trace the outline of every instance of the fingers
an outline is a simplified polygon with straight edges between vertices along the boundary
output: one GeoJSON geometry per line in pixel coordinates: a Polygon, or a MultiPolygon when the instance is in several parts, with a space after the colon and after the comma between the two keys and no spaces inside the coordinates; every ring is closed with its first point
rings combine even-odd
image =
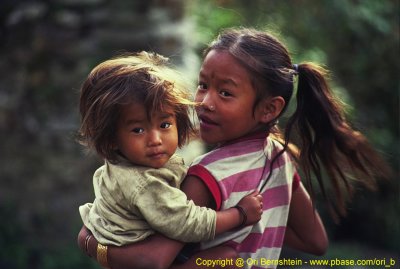
{"type": "Polygon", "coordinates": [[[260,207],[260,211],[262,214],[263,210],[263,198],[261,194],[258,194],[256,197],[258,200],[260,207]]]}
{"type": "Polygon", "coordinates": [[[259,191],[257,190],[253,191],[250,195],[251,196],[255,196],[260,195],[259,191]]]}

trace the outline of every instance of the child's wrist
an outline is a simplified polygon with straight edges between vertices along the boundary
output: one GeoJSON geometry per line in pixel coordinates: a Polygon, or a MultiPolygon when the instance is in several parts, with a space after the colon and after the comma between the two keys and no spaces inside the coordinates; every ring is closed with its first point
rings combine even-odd
{"type": "Polygon", "coordinates": [[[239,212],[239,216],[240,214],[241,221],[238,227],[238,228],[242,228],[246,225],[247,219],[247,215],[245,210],[242,206],[238,205],[237,205],[232,208],[236,208],[239,212]]]}

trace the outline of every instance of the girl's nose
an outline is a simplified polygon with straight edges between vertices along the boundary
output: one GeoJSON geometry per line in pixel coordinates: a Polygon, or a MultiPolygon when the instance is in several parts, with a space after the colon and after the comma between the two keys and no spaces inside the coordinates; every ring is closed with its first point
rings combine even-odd
{"type": "Polygon", "coordinates": [[[212,93],[210,92],[203,94],[201,101],[200,99],[201,106],[205,109],[210,111],[214,111],[215,109],[215,105],[213,99],[212,93]]]}
{"type": "Polygon", "coordinates": [[[148,142],[148,146],[157,146],[162,144],[161,136],[159,131],[155,130],[154,130],[149,133],[148,142]]]}

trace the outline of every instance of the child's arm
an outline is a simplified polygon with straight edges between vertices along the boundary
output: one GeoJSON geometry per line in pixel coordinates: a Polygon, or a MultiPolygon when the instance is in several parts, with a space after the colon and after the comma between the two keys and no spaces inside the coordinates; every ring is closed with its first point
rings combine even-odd
{"type": "MultiPolygon", "coordinates": [[[[179,189],[170,186],[163,181],[147,179],[151,182],[137,196],[133,202],[137,207],[146,221],[154,230],[175,240],[186,242],[196,242],[214,239],[215,234],[219,234],[240,226],[252,224],[260,220],[262,212],[261,202],[263,198],[257,193],[253,193],[243,198],[238,204],[242,210],[235,208],[231,208],[220,212],[216,212],[205,207],[199,207],[193,201],[189,201],[186,195],[179,189]]],[[[192,180],[189,175],[184,181],[192,180]]]]}
{"type": "MultiPolygon", "coordinates": [[[[196,204],[202,204],[209,208],[215,208],[214,199],[202,180],[194,176],[187,176],[185,180],[182,184],[181,189],[190,199],[194,200],[196,204]]],[[[256,191],[246,196],[239,201],[238,206],[242,207],[246,213],[247,220],[243,225],[250,225],[256,223],[261,219],[262,212],[262,196],[256,191]]],[[[216,229],[215,233],[220,234],[235,228],[237,228],[243,219],[238,209],[234,208],[231,208],[226,210],[217,212],[216,229]]]]}
{"type": "Polygon", "coordinates": [[[316,255],[322,255],[326,252],[328,245],[328,240],[324,225],[318,213],[313,206],[309,195],[302,184],[293,192],[292,200],[290,207],[288,223],[284,243],[289,247],[305,252],[316,255]]]}
{"type": "Polygon", "coordinates": [[[244,212],[240,212],[238,208],[232,208],[217,212],[216,224],[216,228],[215,233],[220,234],[226,232],[230,230],[238,227],[239,225],[244,226],[251,225],[257,223],[261,219],[262,211],[262,196],[256,191],[241,199],[237,205],[237,206],[241,207],[244,212]]]}

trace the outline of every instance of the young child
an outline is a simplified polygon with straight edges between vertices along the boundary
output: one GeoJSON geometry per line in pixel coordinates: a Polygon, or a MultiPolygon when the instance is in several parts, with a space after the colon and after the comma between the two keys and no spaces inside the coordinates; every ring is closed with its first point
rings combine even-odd
{"type": "MultiPolygon", "coordinates": [[[[328,240],[324,227],[310,197],[300,181],[298,169],[304,172],[306,185],[312,187],[310,174],[314,174],[324,196],[336,196],[335,210],[344,214],[345,196],[351,193],[351,176],[368,186],[374,186],[375,178],[388,176],[388,168],[362,135],[351,128],[338,101],[329,88],[325,77],[326,71],[316,64],[311,63],[293,64],[286,48],[280,41],[268,33],[251,29],[230,29],[220,33],[218,37],[206,50],[199,77],[199,84],[195,99],[199,104],[196,108],[200,123],[200,134],[205,143],[216,145],[215,149],[194,160],[181,187],[184,192],[197,204],[211,207],[217,210],[224,210],[235,204],[248,193],[258,189],[263,197],[263,214],[261,220],[254,225],[222,234],[210,241],[201,243],[200,250],[220,245],[233,247],[245,262],[243,268],[275,268],[277,264],[283,244],[311,254],[321,255],[327,250],[328,240]],[[283,136],[277,128],[277,122],[286,109],[293,94],[296,77],[298,81],[296,97],[297,106],[293,115],[289,118],[283,136]],[[329,180],[321,179],[323,170],[327,173],[329,180]],[[297,145],[299,152],[295,148],[292,143],[297,145]]],[[[149,242],[138,248],[115,248],[110,256],[117,259],[146,252],[146,260],[158,259],[148,251],[162,241],[165,251],[179,251],[174,242],[166,243],[164,238],[149,242]]],[[[170,261],[166,258],[158,268],[167,268],[170,261]]],[[[138,261],[135,268],[141,268],[142,264],[138,261]]]]}
{"type": "MultiPolygon", "coordinates": [[[[188,111],[192,102],[188,101],[188,94],[181,85],[175,73],[165,65],[165,59],[159,55],[143,52],[133,56],[121,57],[106,61],[94,68],[82,86],[80,100],[80,110],[82,122],[80,133],[82,143],[95,150],[105,160],[105,164],[96,171],[93,178],[95,197],[94,202],[83,205],[79,209],[84,224],[91,232],[96,240],[102,244],[97,247],[97,260],[107,268],[107,245],[121,246],[141,241],[156,232],[161,233],[170,238],[184,242],[194,242],[213,239],[216,234],[244,225],[252,224],[260,219],[262,208],[261,197],[255,192],[243,199],[230,209],[217,213],[213,210],[197,206],[192,201],[188,201],[186,195],[179,190],[180,184],[187,172],[182,159],[175,154],[177,147],[183,145],[193,130],[188,111]]],[[[86,246],[90,243],[91,235],[86,238],[86,246]]]]}

